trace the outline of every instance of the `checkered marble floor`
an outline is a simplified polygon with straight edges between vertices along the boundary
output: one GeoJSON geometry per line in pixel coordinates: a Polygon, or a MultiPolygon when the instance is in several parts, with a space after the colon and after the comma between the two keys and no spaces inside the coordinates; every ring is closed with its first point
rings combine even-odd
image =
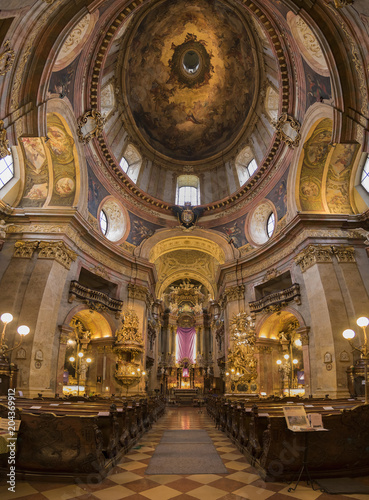
{"type": "MultiPolygon", "coordinates": [[[[69,484],[50,482],[17,482],[15,493],[8,492],[4,482],[0,485],[0,496],[2,500],[14,499],[45,500],[65,500],[77,498],[81,500],[168,500],[174,498],[178,500],[237,500],[241,499],[260,500],[289,500],[293,499],[306,500],[347,500],[351,499],[368,500],[369,495],[330,495],[312,490],[304,482],[300,483],[295,492],[288,492],[288,486],[284,483],[267,483],[262,480],[225,434],[214,428],[214,424],[205,411],[200,414],[196,408],[168,408],[165,415],[155,425],[109,474],[107,478],[97,485],[78,483],[69,484]],[[228,471],[228,474],[164,475],[146,475],[145,470],[154,451],[161,438],[163,431],[170,429],[206,429],[212,440],[228,471]]],[[[360,479],[369,485],[369,478],[360,479]]]]}

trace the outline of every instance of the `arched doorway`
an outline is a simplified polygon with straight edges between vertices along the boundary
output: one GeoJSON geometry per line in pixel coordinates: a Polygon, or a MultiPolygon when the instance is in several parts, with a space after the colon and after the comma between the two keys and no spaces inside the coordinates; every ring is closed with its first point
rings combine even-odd
{"type": "Polygon", "coordinates": [[[63,394],[76,396],[102,393],[106,391],[107,384],[106,361],[101,367],[101,354],[103,355],[109,351],[109,347],[112,341],[112,333],[111,328],[107,320],[99,312],[88,309],[84,309],[75,313],[69,322],[68,335],[66,342],[64,361],[63,382],[63,394]]]}
{"type": "Polygon", "coordinates": [[[259,374],[261,391],[267,395],[282,396],[280,397],[304,396],[306,392],[306,357],[303,344],[304,337],[302,333],[304,330],[301,318],[300,319],[291,311],[283,310],[272,314],[264,320],[258,329],[259,363],[259,374]]]}

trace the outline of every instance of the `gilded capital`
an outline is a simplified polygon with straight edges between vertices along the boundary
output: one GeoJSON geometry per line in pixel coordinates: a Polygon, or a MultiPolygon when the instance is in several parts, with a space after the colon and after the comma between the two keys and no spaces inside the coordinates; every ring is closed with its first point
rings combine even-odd
{"type": "Polygon", "coordinates": [[[295,263],[300,266],[302,272],[304,272],[308,269],[313,265],[319,263],[328,263],[332,262],[332,256],[333,252],[332,247],[328,246],[318,245],[309,245],[299,253],[295,259],[295,263]]]}
{"type": "Polygon", "coordinates": [[[244,299],[244,295],[245,287],[244,285],[235,285],[237,286],[229,287],[227,288],[222,295],[221,304],[223,306],[228,302],[244,299]]]}
{"type": "Polygon", "coordinates": [[[150,291],[145,286],[129,283],[128,284],[128,297],[133,299],[137,299],[146,302],[150,303],[151,299],[152,299],[150,291]]]}
{"type": "Polygon", "coordinates": [[[342,246],[332,246],[332,248],[333,252],[339,263],[356,263],[354,247],[341,245],[342,246]]]}
{"type": "Polygon", "coordinates": [[[13,256],[19,258],[32,258],[33,255],[39,244],[39,241],[17,241],[14,246],[14,252],[13,256]]]}
{"type": "Polygon", "coordinates": [[[62,265],[67,269],[70,269],[72,262],[76,260],[77,254],[73,251],[62,241],[43,241],[39,243],[39,253],[38,258],[49,259],[54,259],[62,265]]]}

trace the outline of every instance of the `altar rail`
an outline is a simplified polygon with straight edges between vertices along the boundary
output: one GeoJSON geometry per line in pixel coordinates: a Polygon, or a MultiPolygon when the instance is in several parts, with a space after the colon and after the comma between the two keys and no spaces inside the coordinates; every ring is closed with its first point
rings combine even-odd
{"type": "Polygon", "coordinates": [[[286,424],[283,412],[283,405],[293,401],[289,406],[303,404],[307,413],[321,413],[324,427],[329,430],[325,432],[311,432],[308,436],[308,467],[312,477],[364,476],[369,474],[369,405],[363,405],[360,401],[346,400],[309,399],[305,400],[289,398],[282,402],[260,400],[256,402],[239,399],[231,400],[215,396],[207,398],[207,409],[210,416],[215,420],[216,426],[227,434],[256,469],[265,481],[283,481],[295,478],[302,466],[305,447],[305,433],[295,433],[289,430],[286,424]]]}
{"type": "MultiPolygon", "coordinates": [[[[109,471],[165,411],[165,401],[160,396],[136,401],[108,400],[92,401],[80,400],[74,401],[55,399],[42,400],[18,398],[16,402],[17,406],[17,416],[21,421],[17,440],[16,471],[22,476],[48,476],[55,479],[74,477],[84,478],[94,476],[98,482],[104,478],[109,471]]],[[[2,405],[0,399],[0,417],[7,418],[8,411],[5,401],[2,405]]],[[[0,456],[0,469],[7,470],[7,453],[0,456]]]]}

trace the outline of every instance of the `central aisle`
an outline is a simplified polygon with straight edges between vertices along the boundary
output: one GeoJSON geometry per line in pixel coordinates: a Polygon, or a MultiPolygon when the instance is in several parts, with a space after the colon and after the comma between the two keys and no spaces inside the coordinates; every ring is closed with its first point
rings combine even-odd
{"type": "Polygon", "coordinates": [[[305,483],[299,485],[297,491],[288,493],[288,485],[281,483],[265,483],[223,432],[216,430],[214,424],[204,409],[200,414],[197,408],[181,408],[167,408],[166,413],[141,440],[110,473],[107,478],[98,484],[66,484],[46,482],[17,482],[16,494],[9,493],[6,486],[0,486],[0,499],[5,500],[11,499],[44,500],[66,500],[76,498],[80,500],[148,500],[168,500],[174,498],[178,500],[238,500],[242,499],[259,500],[289,500],[293,499],[306,500],[347,500],[351,499],[368,500],[368,495],[329,495],[307,488],[305,483]],[[170,429],[195,430],[207,430],[228,472],[227,474],[158,475],[145,475],[149,461],[161,439],[163,432],[170,429]]]}
{"type": "Polygon", "coordinates": [[[273,500],[290,500],[294,498],[302,500],[346,500],[353,499],[368,500],[367,496],[355,496],[329,495],[306,488],[305,483],[295,492],[287,493],[288,485],[281,483],[267,483],[262,480],[225,434],[215,428],[214,422],[207,414],[205,408],[201,414],[197,408],[183,407],[181,408],[167,408],[165,415],[154,426],[138,443],[139,449],[132,450],[112,472],[104,482],[110,481],[111,485],[100,491],[95,491],[92,498],[97,498],[101,500],[116,500],[120,499],[135,500],[168,500],[172,498],[179,500],[237,500],[241,499],[260,500],[268,499],[273,500]],[[229,474],[164,475],[146,475],[145,471],[152,455],[160,441],[164,430],[207,430],[229,474]]]}

